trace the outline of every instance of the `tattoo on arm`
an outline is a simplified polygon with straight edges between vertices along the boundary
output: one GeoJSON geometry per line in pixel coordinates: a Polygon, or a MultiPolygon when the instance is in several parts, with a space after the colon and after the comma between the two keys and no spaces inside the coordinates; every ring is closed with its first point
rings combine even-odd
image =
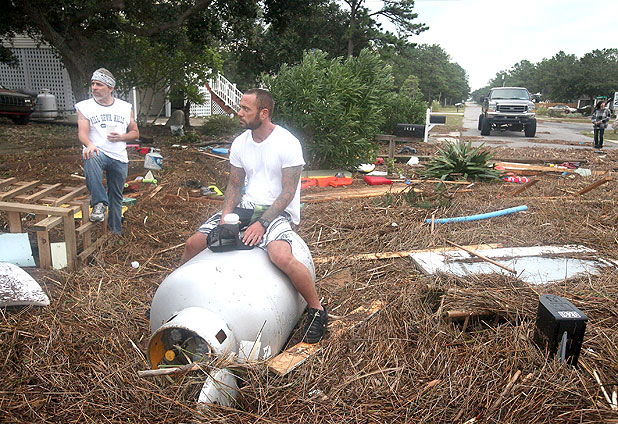
{"type": "Polygon", "coordinates": [[[263,217],[271,222],[276,217],[281,214],[294,198],[302,170],[302,166],[298,166],[294,167],[282,168],[282,191],[269,208],[264,212],[263,217]]]}
{"type": "Polygon", "coordinates": [[[239,203],[242,197],[242,188],[244,185],[245,173],[244,169],[232,166],[230,168],[230,174],[225,194],[223,209],[224,215],[232,211],[239,203]]]}

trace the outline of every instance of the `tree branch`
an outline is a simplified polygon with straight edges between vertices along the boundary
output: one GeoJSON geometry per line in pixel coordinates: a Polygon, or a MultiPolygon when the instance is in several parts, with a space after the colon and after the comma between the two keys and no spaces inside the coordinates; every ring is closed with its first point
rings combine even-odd
{"type": "Polygon", "coordinates": [[[178,18],[174,21],[154,27],[147,28],[143,27],[136,27],[131,25],[119,24],[119,28],[132,34],[147,37],[149,37],[172,28],[176,28],[182,25],[190,16],[203,10],[209,7],[212,1],[213,0],[201,0],[196,2],[196,4],[190,7],[180,14],[178,18]]]}

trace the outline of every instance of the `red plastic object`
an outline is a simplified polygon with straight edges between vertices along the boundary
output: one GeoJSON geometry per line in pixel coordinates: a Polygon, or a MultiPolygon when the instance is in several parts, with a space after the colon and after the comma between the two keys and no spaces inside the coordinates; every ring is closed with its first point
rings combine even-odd
{"type": "Polygon", "coordinates": [[[326,177],[316,178],[318,188],[319,187],[327,187],[331,184],[330,183],[336,180],[336,177],[334,176],[330,177],[326,177]]]}
{"type": "Polygon", "coordinates": [[[364,175],[364,180],[367,184],[372,185],[379,185],[392,184],[392,181],[384,177],[380,176],[370,176],[366,175],[365,177],[364,175]]]}
{"type": "Polygon", "coordinates": [[[518,183],[527,183],[530,181],[529,178],[525,177],[513,176],[509,176],[502,179],[507,182],[518,183]]]}
{"type": "Polygon", "coordinates": [[[148,147],[138,147],[140,148],[136,148],[136,151],[141,154],[144,155],[145,155],[150,152],[150,148],[148,147]]]}
{"type": "Polygon", "coordinates": [[[304,189],[309,187],[313,187],[317,185],[317,180],[313,178],[301,178],[301,189],[304,189]]]}
{"type": "Polygon", "coordinates": [[[338,187],[347,185],[351,185],[353,182],[353,178],[341,177],[339,178],[334,178],[336,179],[328,184],[332,187],[338,187]]]}

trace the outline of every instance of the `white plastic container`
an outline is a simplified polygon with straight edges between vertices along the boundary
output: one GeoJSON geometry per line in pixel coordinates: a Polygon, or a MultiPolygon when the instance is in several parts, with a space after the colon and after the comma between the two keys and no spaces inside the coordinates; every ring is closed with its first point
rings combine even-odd
{"type": "Polygon", "coordinates": [[[42,89],[40,94],[38,94],[36,102],[35,109],[32,116],[41,119],[53,120],[57,118],[58,114],[58,110],[57,106],[56,97],[47,89],[42,89]]]}
{"type": "Polygon", "coordinates": [[[161,154],[157,152],[150,152],[145,155],[144,164],[144,168],[152,170],[161,170],[162,168],[162,162],[163,158],[161,154]]]}

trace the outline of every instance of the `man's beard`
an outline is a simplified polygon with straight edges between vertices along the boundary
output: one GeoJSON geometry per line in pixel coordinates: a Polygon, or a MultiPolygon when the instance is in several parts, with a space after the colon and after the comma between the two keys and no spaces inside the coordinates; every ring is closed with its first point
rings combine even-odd
{"type": "Polygon", "coordinates": [[[244,127],[241,122],[241,124],[245,129],[254,130],[258,129],[262,125],[262,121],[257,117],[255,119],[249,122],[245,122],[244,127]]]}

